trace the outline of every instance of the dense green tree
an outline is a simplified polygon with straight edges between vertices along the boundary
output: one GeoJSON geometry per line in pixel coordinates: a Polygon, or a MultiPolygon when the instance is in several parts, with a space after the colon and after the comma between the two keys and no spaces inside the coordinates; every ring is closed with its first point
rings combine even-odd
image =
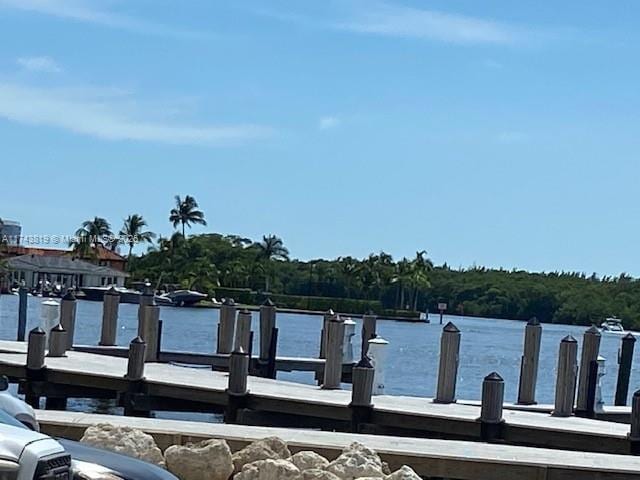
{"type": "Polygon", "coordinates": [[[265,281],[265,292],[270,292],[271,262],[274,261],[289,261],[289,251],[284,245],[282,239],[274,235],[265,235],[261,242],[254,244],[258,252],[258,258],[265,263],[265,271],[264,275],[265,281]]]}

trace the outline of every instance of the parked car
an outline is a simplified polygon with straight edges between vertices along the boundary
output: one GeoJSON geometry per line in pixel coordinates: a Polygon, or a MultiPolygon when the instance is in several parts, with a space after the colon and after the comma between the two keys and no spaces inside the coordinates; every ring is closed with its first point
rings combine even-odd
{"type": "MultiPolygon", "coordinates": [[[[55,443],[61,452],[70,457],[71,469],[73,480],[119,480],[179,480],[174,475],[162,468],[144,461],[70,440],[64,439],[52,439],[38,433],[39,427],[33,408],[13,395],[8,390],[8,382],[6,377],[0,377],[0,428],[9,428],[13,431],[22,430],[23,435],[40,435],[36,438],[48,439],[55,443]]],[[[2,432],[0,429],[0,478],[2,478],[2,471],[3,448],[2,432]]],[[[46,477],[46,480],[69,480],[70,476],[46,477]]],[[[16,480],[37,480],[41,477],[20,477],[16,480]]]]}

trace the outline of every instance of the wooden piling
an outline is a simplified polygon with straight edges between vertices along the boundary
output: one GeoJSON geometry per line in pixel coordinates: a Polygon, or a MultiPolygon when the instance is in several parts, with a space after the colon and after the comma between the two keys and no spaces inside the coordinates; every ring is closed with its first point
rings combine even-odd
{"type": "Polygon", "coordinates": [[[116,344],[119,305],[120,301],[120,295],[116,289],[112,286],[105,294],[103,300],[103,311],[101,331],[101,337],[99,343],[102,346],[115,346],[116,344]]]}
{"type": "Polygon", "coordinates": [[[577,352],[578,348],[577,341],[572,336],[568,335],[561,340],[559,349],[554,409],[552,415],[560,417],[568,417],[572,415],[573,411],[576,389],[577,374],[578,370],[577,359],[577,352]]]}
{"type": "Polygon", "coordinates": [[[28,290],[23,281],[18,290],[19,295],[18,316],[17,337],[17,341],[25,341],[27,320],[28,298],[28,290]]]}
{"type": "Polygon", "coordinates": [[[638,390],[633,394],[632,401],[630,432],[628,436],[630,443],[630,453],[636,455],[640,455],[640,390],[638,390]]]}
{"type": "Polygon", "coordinates": [[[230,355],[229,364],[229,372],[227,393],[228,397],[227,406],[225,410],[224,419],[225,423],[236,423],[238,418],[238,411],[246,406],[246,400],[248,393],[247,382],[250,359],[249,353],[241,347],[237,347],[230,355]]]}
{"type": "Polygon", "coordinates": [[[158,357],[159,316],[160,314],[160,307],[154,304],[148,304],[144,305],[141,305],[139,310],[140,314],[140,321],[137,335],[145,341],[146,345],[145,362],[155,362],[158,357]]]}
{"type": "Polygon", "coordinates": [[[501,376],[496,372],[491,373],[483,379],[482,390],[481,413],[479,421],[481,422],[481,438],[485,441],[493,441],[501,438],[501,425],[503,422],[504,382],[501,376]]]}
{"type": "Polygon", "coordinates": [[[586,416],[588,410],[590,373],[592,372],[592,362],[597,362],[601,337],[601,334],[597,327],[592,326],[584,333],[579,373],[576,408],[576,415],[586,416]]]}
{"type": "Polygon", "coordinates": [[[518,399],[517,403],[523,405],[531,405],[536,404],[535,395],[537,379],[540,350],[542,330],[540,323],[536,317],[532,317],[527,324],[525,328],[524,343],[524,351],[521,360],[521,366],[518,395],[518,399]]]}
{"type": "Polygon", "coordinates": [[[629,388],[629,383],[633,359],[634,348],[636,340],[635,336],[629,332],[622,339],[620,352],[618,360],[619,366],[618,373],[615,396],[615,406],[626,406],[629,388]]]}
{"type": "Polygon", "coordinates": [[[277,311],[274,303],[268,297],[260,307],[259,317],[260,337],[260,348],[259,359],[264,362],[268,362],[273,332],[276,327],[276,317],[277,311]]]}
{"type": "Polygon", "coordinates": [[[240,349],[245,352],[251,351],[251,347],[250,343],[252,335],[252,315],[250,311],[245,308],[238,313],[237,316],[235,333],[234,350],[240,349]]]}
{"type": "Polygon", "coordinates": [[[40,398],[38,385],[44,378],[46,339],[46,333],[41,328],[37,327],[29,332],[28,339],[26,366],[25,401],[34,408],[40,408],[40,398]]]}
{"type": "Polygon", "coordinates": [[[362,325],[361,338],[362,340],[361,357],[364,357],[368,352],[368,341],[375,337],[376,333],[377,321],[377,316],[373,312],[369,311],[367,314],[362,317],[362,325]]]}
{"type": "Polygon", "coordinates": [[[233,348],[235,330],[236,320],[236,308],[234,300],[231,298],[225,298],[219,310],[219,321],[217,345],[217,354],[230,354],[233,348]]]}
{"type": "Polygon", "coordinates": [[[58,324],[52,328],[49,335],[48,357],[65,357],[67,349],[67,333],[64,328],[61,324],[58,324]]]}
{"type": "Polygon", "coordinates": [[[352,414],[352,432],[359,433],[362,424],[371,423],[372,414],[373,410],[372,399],[375,371],[373,366],[367,356],[363,356],[361,360],[353,367],[352,374],[352,393],[350,406],[352,414]]]}
{"type": "Polygon", "coordinates": [[[66,343],[65,350],[69,350],[73,347],[75,327],[77,302],[72,290],[70,288],[62,298],[60,308],[60,322],[66,333],[66,343]]]}
{"type": "Polygon", "coordinates": [[[342,374],[342,361],[344,333],[344,322],[340,319],[338,315],[335,315],[327,321],[326,348],[326,358],[324,372],[324,380],[322,386],[323,389],[340,389],[342,374]]]}
{"type": "Polygon", "coordinates": [[[320,342],[320,351],[319,358],[326,358],[326,348],[328,329],[328,325],[329,321],[336,316],[335,312],[330,308],[323,316],[323,324],[320,337],[321,341],[320,342]]]}
{"type": "Polygon", "coordinates": [[[443,329],[441,339],[440,355],[436,397],[433,402],[440,403],[451,403],[455,402],[455,397],[458,367],[459,365],[459,354],[461,334],[458,328],[452,322],[448,322],[443,329]]]}
{"type": "Polygon", "coordinates": [[[144,368],[146,353],[145,353],[147,345],[145,341],[142,337],[138,336],[130,342],[129,348],[126,378],[132,381],[138,381],[144,379],[144,368]]]}

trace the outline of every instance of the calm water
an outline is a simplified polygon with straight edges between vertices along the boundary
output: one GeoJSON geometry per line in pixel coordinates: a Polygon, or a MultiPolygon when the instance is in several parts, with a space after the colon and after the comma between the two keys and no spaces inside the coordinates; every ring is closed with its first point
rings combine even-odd
{"type": "MultiPolygon", "coordinates": [[[[482,377],[496,370],[505,380],[505,400],[516,401],[525,322],[490,319],[445,317],[445,321],[453,321],[462,332],[460,363],[457,396],[463,399],[480,399],[482,377]]],[[[437,316],[433,315],[430,324],[418,324],[379,320],[378,333],[389,342],[386,376],[387,393],[420,396],[434,396],[438,364],[439,342],[441,330],[437,316]]],[[[217,309],[187,309],[161,307],[161,318],[163,322],[162,348],[166,350],[181,350],[205,353],[213,353],[216,343],[217,309]]],[[[279,333],[278,354],[286,356],[316,357],[319,350],[319,335],[322,319],[316,316],[279,313],[277,318],[279,333]]],[[[539,403],[553,403],[555,375],[559,341],[569,333],[581,343],[584,327],[544,324],[543,329],[537,396],[539,403]]],[[[98,344],[103,304],[98,302],[78,301],[75,343],[98,344]]],[[[613,402],[617,372],[617,354],[621,339],[614,335],[603,335],[600,352],[607,360],[607,373],[603,379],[603,394],[607,405],[613,402]]],[[[18,296],[2,295],[0,299],[0,338],[14,340],[16,333],[18,296]]],[[[137,305],[122,304],[120,308],[118,344],[125,345],[137,334],[137,305]]],[[[28,330],[39,324],[41,298],[29,297],[28,330]]],[[[278,378],[313,384],[313,375],[306,373],[280,373],[278,378]]],[[[640,373],[639,348],[636,348],[630,392],[640,386],[640,373]]],[[[354,351],[359,351],[360,343],[357,335],[354,339],[354,351]]],[[[254,313],[254,331],[257,331],[257,313],[254,313]]],[[[355,332],[360,331],[359,321],[355,332]]]]}

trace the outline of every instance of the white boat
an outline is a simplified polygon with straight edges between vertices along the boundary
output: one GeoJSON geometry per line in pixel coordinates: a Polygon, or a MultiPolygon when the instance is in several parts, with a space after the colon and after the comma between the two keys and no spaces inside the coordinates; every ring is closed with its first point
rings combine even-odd
{"type": "Polygon", "coordinates": [[[615,317],[611,317],[606,319],[602,322],[600,326],[600,330],[602,333],[623,334],[629,333],[625,331],[621,320],[615,317]]]}

